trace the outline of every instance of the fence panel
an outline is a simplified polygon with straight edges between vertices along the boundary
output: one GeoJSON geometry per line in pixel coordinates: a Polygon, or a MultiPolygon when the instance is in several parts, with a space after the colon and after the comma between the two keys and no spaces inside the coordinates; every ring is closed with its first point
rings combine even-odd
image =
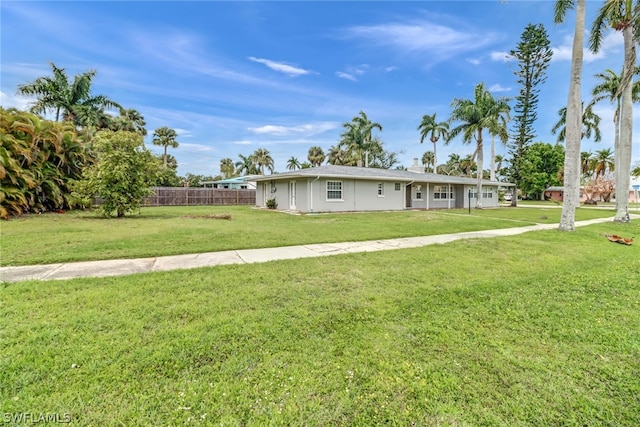
{"type": "Polygon", "coordinates": [[[256,189],[229,189],[207,188],[179,187],[152,187],[154,194],[146,198],[143,202],[143,206],[181,206],[204,205],[255,205],[256,197],[256,189]]]}

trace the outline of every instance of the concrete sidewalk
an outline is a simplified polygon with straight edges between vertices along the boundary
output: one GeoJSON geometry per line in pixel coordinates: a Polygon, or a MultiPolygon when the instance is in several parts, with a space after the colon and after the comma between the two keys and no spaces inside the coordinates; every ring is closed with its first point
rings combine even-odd
{"type": "MultiPolygon", "coordinates": [[[[116,276],[140,273],[185,269],[231,264],[246,264],[291,259],[408,248],[413,248],[437,244],[442,244],[461,239],[470,239],[517,235],[532,231],[556,229],[558,224],[539,224],[530,226],[439,235],[367,241],[319,244],[257,249],[250,249],[146,258],[62,263],[44,265],[0,267],[0,282],[14,282],[28,280],[43,280],[66,279],[81,277],[97,277],[116,276]]],[[[576,222],[576,227],[611,221],[611,217],[576,222]]]]}

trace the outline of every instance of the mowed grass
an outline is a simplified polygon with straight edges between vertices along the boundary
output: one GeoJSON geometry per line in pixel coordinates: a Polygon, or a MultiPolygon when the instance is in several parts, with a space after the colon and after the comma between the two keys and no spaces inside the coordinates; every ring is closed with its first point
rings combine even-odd
{"type": "Polygon", "coordinates": [[[328,426],[374,425],[463,426],[489,425],[640,426],[640,247],[611,243],[603,237],[604,232],[640,237],[640,227],[635,220],[631,225],[603,224],[584,227],[573,233],[545,231],[504,238],[469,240],[422,248],[108,278],[2,284],[2,351],[0,358],[0,405],[5,413],[69,413],[75,425],[219,425],[328,426]]]}
{"type": "MultiPolygon", "coordinates": [[[[105,219],[92,212],[71,212],[63,214],[29,215],[0,223],[0,265],[26,265],[88,260],[149,257],[230,250],[321,243],[370,240],[452,233],[528,225],[536,223],[558,223],[562,210],[554,208],[506,208],[479,210],[472,209],[470,215],[467,210],[391,212],[295,215],[246,207],[209,207],[158,207],[141,209],[140,214],[117,219],[105,219]],[[210,218],[221,215],[230,215],[231,220],[210,218]]],[[[577,209],[577,220],[613,216],[613,210],[577,209]]]]}

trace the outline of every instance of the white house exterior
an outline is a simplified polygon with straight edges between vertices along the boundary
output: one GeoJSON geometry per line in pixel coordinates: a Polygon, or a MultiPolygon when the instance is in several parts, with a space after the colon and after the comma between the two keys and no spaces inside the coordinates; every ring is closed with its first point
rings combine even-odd
{"type": "MultiPolygon", "coordinates": [[[[256,206],[265,208],[268,199],[275,199],[278,209],[311,213],[316,212],[378,211],[413,209],[442,209],[465,208],[476,205],[476,179],[419,172],[345,166],[328,165],[256,178],[256,206]]],[[[482,207],[498,207],[498,188],[513,185],[488,181],[483,181],[482,207]]]]}

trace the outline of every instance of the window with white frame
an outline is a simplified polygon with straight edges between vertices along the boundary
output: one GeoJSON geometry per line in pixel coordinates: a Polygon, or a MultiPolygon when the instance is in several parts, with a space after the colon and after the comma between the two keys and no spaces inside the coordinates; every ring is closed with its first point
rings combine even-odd
{"type": "Polygon", "coordinates": [[[401,191],[401,184],[399,183],[395,183],[395,191],[401,191]]]}
{"type": "MultiPolygon", "coordinates": [[[[487,188],[483,187],[482,195],[483,199],[489,199],[493,198],[493,191],[491,188],[487,188]]],[[[470,197],[473,198],[477,198],[477,187],[474,187],[469,190],[471,194],[470,197]]]]}
{"type": "Polygon", "coordinates": [[[422,185],[415,185],[413,186],[414,192],[414,200],[423,200],[422,185]]]}
{"type": "Polygon", "coordinates": [[[384,182],[383,184],[382,182],[377,184],[377,194],[379,197],[383,197],[384,195],[384,182]]]}
{"type": "Polygon", "coordinates": [[[326,185],[327,191],[326,196],[327,200],[342,200],[342,181],[327,181],[326,185]]]}
{"type": "Polygon", "coordinates": [[[454,198],[453,187],[451,186],[434,186],[434,191],[433,198],[435,199],[439,199],[444,200],[449,199],[453,200],[454,198]]]}

